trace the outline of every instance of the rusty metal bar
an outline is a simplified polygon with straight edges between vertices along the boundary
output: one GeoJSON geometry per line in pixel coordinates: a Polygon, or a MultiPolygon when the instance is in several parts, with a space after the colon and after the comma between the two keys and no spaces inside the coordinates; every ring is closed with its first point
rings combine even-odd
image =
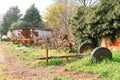
{"type": "Polygon", "coordinates": [[[82,58],[86,55],[80,54],[74,54],[61,56],[49,56],[49,58],[46,50],[46,57],[42,57],[37,59],[38,60],[46,60],[47,63],[48,61],[48,59],[57,58],[66,58],[66,59],[74,57],[82,58]]]}

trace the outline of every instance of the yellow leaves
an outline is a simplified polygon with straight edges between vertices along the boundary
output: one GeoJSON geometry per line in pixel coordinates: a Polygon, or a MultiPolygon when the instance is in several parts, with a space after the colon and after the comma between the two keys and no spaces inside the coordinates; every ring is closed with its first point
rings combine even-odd
{"type": "Polygon", "coordinates": [[[56,4],[50,8],[49,9],[48,11],[51,13],[57,14],[64,13],[64,12],[67,8],[68,7],[64,4],[59,3],[57,4],[56,4]]]}
{"type": "Polygon", "coordinates": [[[47,13],[44,15],[44,19],[46,19],[47,20],[50,27],[53,28],[57,27],[58,25],[62,24],[63,16],[64,18],[67,12],[67,5],[61,3],[57,3],[59,4],[56,4],[47,9],[47,13]]]}

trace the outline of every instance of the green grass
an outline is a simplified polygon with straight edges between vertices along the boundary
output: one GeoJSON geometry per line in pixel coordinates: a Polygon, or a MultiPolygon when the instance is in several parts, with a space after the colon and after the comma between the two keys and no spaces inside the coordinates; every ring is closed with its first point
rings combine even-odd
{"type": "Polygon", "coordinates": [[[71,77],[67,76],[61,77],[54,76],[52,80],[69,80],[73,80],[69,78],[71,77]]]}
{"type": "MultiPolygon", "coordinates": [[[[30,67],[41,66],[41,65],[44,66],[48,65],[46,66],[51,65],[59,65],[63,63],[63,62],[67,62],[66,61],[65,59],[50,59],[48,63],[47,64],[45,59],[44,61],[38,60],[34,60],[41,57],[45,57],[46,55],[46,49],[41,49],[40,47],[30,46],[16,45],[10,42],[1,42],[1,44],[3,44],[7,45],[2,47],[5,52],[7,53],[7,52],[11,53],[12,56],[12,54],[15,55],[21,59],[26,65],[30,67]]],[[[63,51],[59,52],[58,52],[55,50],[48,50],[49,57],[50,56],[59,56],[67,54],[63,51]]]]}
{"type": "Polygon", "coordinates": [[[78,60],[66,65],[65,70],[69,70],[70,72],[70,70],[81,71],[89,73],[95,73],[99,74],[99,75],[104,77],[109,80],[114,80],[112,79],[117,80],[119,80],[120,78],[120,74],[119,76],[120,70],[120,50],[113,52],[113,59],[111,60],[106,59],[98,63],[91,63],[89,59],[90,59],[90,57],[86,57],[80,60],[78,60]]]}
{"type": "MultiPolygon", "coordinates": [[[[12,54],[10,55],[14,54],[18,56],[26,65],[32,67],[39,66],[43,65],[41,66],[51,66],[64,64],[65,66],[65,70],[72,71],[80,71],[90,73],[94,73],[98,74],[108,80],[119,80],[120,78],[120,74],[119,76],[120,70],[120,50],[112,52],[113,54],[113,59],[111,60],[105,59],[102,61],[98,63],[95,62],[93,63],[90,62],[90,56],[86,57],[82,59],[78,59],[74,58],[68,60],[68,61],[65,59],[53,59],[49,60],[49,61],[46,65],[46,61],[34,60],[34,59],[45,56],[46,49],[40,49],[40,47],[29,46],[25,49],[21,49],[21,46],[12,44],[12,43],[7,42],[7,43],[2,42],[2,44],[8,44],[2,48],[5,50],[8,54],[8,52],[12,54]]],[[[59,53],[55,50],[49,50],[49,56],[58,56],[65,55],[65,52],[61,52],[59,53]]],[[[65,80],[61,77],[56,77],[52,80],[65,80]]],[[[76,50],[73,50],[73,52],[76,52],[76,50]]],[[[90,53],[88,50],[88,54],[90,53]]]]}
{"type": "MultiPolygon", "coordinates": [[[[48,65],[46,66],[51,65],[58,65],[62,64],[63,60],[61,59],[51,59],[47,62],[49,63],[46,63],[46,60],[40,61],[42,60],[34,60],[41,57],[45,57],[46,55],[46,49],[41,49],[35,48],[31,47],[33,48],[29,47],[27,50],[23,51],[22,50],[22,54],[17,54],[18,57],[26,63],[24,64],[26,64],[32,67],[37,66],[42,66],[40,65],[44,66],[48,65]]],[[[55,56],[66,55],[63,53],[59,53],[55,50],[48,50],[49,57],[50,56],[55,56]]]]}

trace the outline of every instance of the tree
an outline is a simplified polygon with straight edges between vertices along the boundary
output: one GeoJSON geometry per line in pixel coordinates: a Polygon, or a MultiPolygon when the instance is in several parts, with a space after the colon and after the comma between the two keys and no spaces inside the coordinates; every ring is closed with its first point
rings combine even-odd
{"type": "Polygon", "coordinates": [[[0,23],[0,36],[2,33],[1,34],[2,31],[2,25],[0,23]]]}
{"type": "Polygon", "coordinates": [[[67,13],[66,15],[67,5],[63,5],[60,3],[58,3],[50,7],[47,11],[47,12],[44,17],[48,22],[49,26],[52,28],[58,27],[65,26],[67,25],[67,21],[66,23],[67,19],[67,13]]]}
{"type": "Polygon", "coordinates": [[[10,29],[19,29],[27,27],[29,27],[31,25],[27,22],[22,20],[18,20],[18,21],[12,23],[10,29]]]}
{"type": "Polygon", "coordinates": [[[38,10],[35,6],[35,4],[31,5],[29,9],[28,8],[24,16],[23,20],[26,21],[32,25],[29,27],[43,27],[43,25],[41,17],[38,10]]]}
{"type": "Polygon", "coordinates": [[[81,43],[87,40],[88,40],[90,39],[86,39],[89,37],[85,37],[87,36],[85,35],[90,36],[88,35],[87,34],[88,34],[88,33],[85,21],[85,16],[87,11],[85,7],[84,6],[79,8],[77,13],[76,14],[72,19],[70,22],[69,26],[70,26],[72,33],[76,39],[77,41],[77,42],[81,43]]]}
{"type": "Polygon", "coordinates": [[[96,5],[96,2],[97,4],[99,0],[77,0],[81,3],[79,4],[86,7],[87,6],[91,6],[96,5]]]}
{"type": "Polygon", "coordinates": [[[80,4],[78,0],[54,0],[56,4],[57,3],[61,3],[64,7],[64,5],[67,5],[67,11],[66,12],[68,21],[70,19],[71,19],[76,12],[78,7],[80,6],[80,4]]]}
{"type": "Polygon", "coordinates": [[[47,9],[47,12],[44,17],[46,20],[49,26],[54,29],[55,33],[56,34],[60,32],[61,35],[64,34],[70,35],[68,36],[71,37],[71,33],[68,27],[69,20],[70,20],[75,13],[76,13],[77,9],[76,5],[74,4],[74,0],[53,0],[55,1],[54,5],[53,5],[47,9]],[[68,2],[71,1],[71,4],[68,2]],[[72,5],[73,4],[75,5],[72,5]]]}
{"type": "Polygon", "coordinates": [[[120,36],[120,9],[119,11],[120,5],[120,1],[108,0],[100,0],[99,4],[95,6],[91,7],[87,7],[83,6],[79,8],[77,13],[73,18],[70,23],[70,26],[73,34],[78,42],[80,42],[80,43],[85,41],[89,41],[95,44],[96,45],[98,45],[102,38],[104,37],[108,37],[113,41],[118,37],[120,36]]]}
{"type": "Polygon", "coordinates": [[[2,29],[1,27],[2,34],[6,34],[8,30],[12,23],[20,19],[21,15],[20,17],[20,11],[17,6],[13,7],[10,7],[8,11],[7,11],[3,17],[2,25],[2,29]]]}
{"type": "Polygon", "coordinates": [[[72,5],[77,6],[87,6],[85,7],[90,6],[96,5],[99,1],[100,0],[54,0],[56,4],[57,3],[61,3],[70,5],[74,6],[72,5]]]}

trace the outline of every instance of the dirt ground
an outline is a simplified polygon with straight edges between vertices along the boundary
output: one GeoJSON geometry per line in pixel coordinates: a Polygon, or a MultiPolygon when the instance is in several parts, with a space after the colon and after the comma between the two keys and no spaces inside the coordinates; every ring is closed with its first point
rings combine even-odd
{"type": "MultiPolygon", "coordinates": [[[[7,65],[7,68],[3,69],[1,68],[0,70],[7,75],[12,77],[12,80],[53,80],[53,76],[63,77],[65,76],[69,76],[71,80],[86,80],[101,79],[99,75],[95,74],[90,74],[82,72],[72,71],[65,71],[63,67],[65,66],[54,66],[50,68],[49,66],[43,67],[43,66],[31,68],[24,65],[22,61],[19,60],[17,56],[9,54],[9,51],[7,55],[5,54],[4,53],[2,49],[0,49],[0,65],[7,65]]],[[[0,44],[0,46],[6,46],[1,44],[0,44]]]]}

